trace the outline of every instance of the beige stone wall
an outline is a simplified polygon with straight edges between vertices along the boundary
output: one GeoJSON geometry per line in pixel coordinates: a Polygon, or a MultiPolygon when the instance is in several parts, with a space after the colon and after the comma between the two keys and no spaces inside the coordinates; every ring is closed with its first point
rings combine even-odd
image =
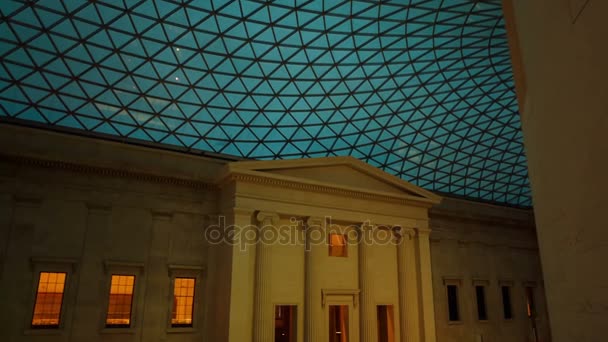
{"type": "Polygon", "coordinates": [[[541,269],[531,211],[506,208],[447,198],[430,212],[433,283],[435,295],[435,311],[437,335],[437,342],[484,341],[500,342],[523,341],[534,341],[531,329],[532,325],[526,311],[525,286],[533,286],[538,315],[536,322],[540,342],[550,341],[541,269]],[[446,284],[458,284],[460,311],[460,322],[449,322],[446,284]],[[484,285],[488,320],[478,321],[475,284],[484,285]],[[511,286],[511,295],[513,319],[504,320],[501,290],[502,285],[511,286]]]}
{"type": "MultiPolygon", "coordinates": [[[[207,323],[212,322],[218,313],[206,310],[214,296],[214,286],[207,280],[218,268],[209,268],[209,248],[203,234],[207,214],[217,212],[216,194],[211,190],[142,180],[134,176],[125,178],[100,174],[89,169],[75,170],[68,168],[34,165],[5,159],[0,162],[0,266],[0,304],[0,341],[186,341],[202,340],[207,323]],[[37,273],[52,268],[68,271],[61,330],[30,330],[37,273]],[[200,275],[196,290],[200,301],[195,310],[195,328],[181,334],[169,326],[172,293],[170,273],[183,268],[200,275]],[[103,329],[111,274],[117,271],[124,271],[136,275],[132,329],[103,329]]],[[[51,134],[11,127],[2,129],[0,136],[3,146],[13,146],[3,152],[39,158],[84,162],[89,165],[104,166],[110,174],[112,169],[145,171],[149,173],[190,174],[200,178],[217,164],[169,153],[155,153],[150,150],[67,136],[58,139],[51,134]]]]}
{"type": "Polygon", "coordinates": [[[608,321],[608,273],[603,271],[602,266],[608,256],[608,233],[605,215],[608,204],[608,145],[606,136],[608,131],[608,64],[607,25],[608,2],[603,0],[550,0],[522,1],[513,0],[514,10],[521,53],[527,84],[526,102],[521,109],[525,144],[538,230],[538,238],[546,283],[549,311],[554,340],[558,342],[592,342],[605,340],[605,326],[608,321]]]}
{"type": "MultiPolygon", "coordinates": [[[[274,305],[297,305],[298,342],[327,340],[329,304],[349,305],[351,341],[374,341],[377,335],[376,305],[393,305],[395,334],[399,342],[472,341],[478,333],[487,341],[525,340],[529,322],[523,313],[523,283],[536,283],[538,308],[544,308],[542,285],[530,212],[448,199],[431,211],[430,238],[428,208],[440,198],[348,157],[340,159],[239,163],[204,158],[10,126],[0,126],[0,142],[21,142],[0,155],[0,300],[0,341],[52,340],[57,341],[264,341],[271,340],[274,305]],[[29,330],[36,273],[47,268],[68,270],[69,287],[66,292],[62,330],[29,330]],[[114,270],[133,272],[137,277],[132,329],[104,329],[108,279],[114,270]],[[172,329],[168,326],[171,303],[171,277],[178,272],[199,274],[194,329],[172,329]],[[327,235],[330,230],[354,237],[372,231],[384,236],[384,244],[358,245],[351,239],[346,257],[328,256],[327,235]],[[447,325],[444,277],[458,277],[462,283],[462,324],[447,325]],[[479,323],[474,320],[473,279],[487,279],[489,322],[479,323]],[[498,281],[512,281],[515,319],[509,323],[501,320],[498,281]],[[234,244],[212,244],[204,237],[212,225],[235,226],[234,244]],[[259,234],[267,224],[291,240],[264,245],[256,244],[244,232],[259,234]],[[306,246],[306,239],[315,227],[320,228],[323,243],[306,246]]],[[[544,309],[537,322],[542,332],[546,333],[544,309]]]]}

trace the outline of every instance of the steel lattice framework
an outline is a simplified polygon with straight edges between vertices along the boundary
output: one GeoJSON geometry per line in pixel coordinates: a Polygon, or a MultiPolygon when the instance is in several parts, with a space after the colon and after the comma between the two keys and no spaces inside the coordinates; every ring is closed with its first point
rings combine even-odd
{"type": "Polygon", "coordinates": [[[526,162],[500,1],[440,0],[362,1],[315,0],[255,1],[234,0],[176,1],[168,0],[22,1],[2,0],[0,6],[0,117],[4,120],[20,120],[143,141],[178,146],[190,152],[207,151],[259,159],[294,158],[339,155],[351,155],[430,190],[486,201],[521,206],[531,206],[526,162]]]}

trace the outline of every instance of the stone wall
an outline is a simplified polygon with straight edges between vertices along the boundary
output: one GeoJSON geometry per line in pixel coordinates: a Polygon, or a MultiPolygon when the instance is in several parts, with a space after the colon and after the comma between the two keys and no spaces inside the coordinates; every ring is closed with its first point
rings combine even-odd
{"type": "Polygon", "coordinates": [[[533,216],[531,210],[520,210],[460,200],[445,198],[441,204],[430,211],[432,264],[435,299],[435,311],[437,335],[437,342],[486,341],[498,342],[525,341],[533,341],[532,324],[527,314],[525,290],[526,285],[533,287],[537,311],[536,323],[540,342],[550,341],[541,269],[535,234],[533,216]],[[460,312],[460,321],[452,322],[448,320],[447,284],[457,284],[460,312]],[[478,318],[475,285],[484,286],[488,319],[480,321],[478,318]],[[510,287],[513,319],[504,319],[501,285],[510,287]]]}
{"type": "Polygon", "coordinates": [[[337,302],[351,306],[352,339],[376,336],[376,305],[393,305],[395,335],[408,342],[435,341],[435,321],[438,342],[465,341],[526,341],[531,325],[525,313],[524,286],[535,286],[539,313],[537,324],[544,342],[547,335],[541,275],[531,212],[450,199],[430,210],[431,266],[429,270],[428,207],[438,198],[361,163],[346,159],[328,166],[315,161],[241,163],[229,173],[226,160],[206,158],[0,124],[0,143],[14,148],[0,152],[0,340],[15,341],[244,341],[271,333],[254,328],[262,312],[266,318],[271,305],[297,305],[298,342],[309,336],[322,341],[327,334],[327,306],[337,302]],[[30,329],[38,274],[45,270],[60,270],[69,273],[60,329],[30,329]],[[393,236],[399,244],[348,246],[347,257],[329,257],[327,245],[315,244],[307,255],[303,250],[312,223],[324,228],[328,218],[341,233],[371,229],[393,236]],[[206,228],[224,216],[226,223],[257,230],[267,220],[288,235],[298,237],[294,244],[273,244],[268,246],[211,244],[205,237],[206,228]],[[131,329],[108,329],[104,324],[111,275],[117,271],[136,275],[136,280],[131,329]],[[193,328],[173,328],[169,325],[172,301],[172,277],[185,273],[198,277],[193,328]],[[445,279],[460,282],[461,322],[447,323],[445,279]],[[473,283],[481,281],[486,285],[489,320],[480,323],[476,318],[473,283]],[[499,284],[511,284],[514,319],[503,320],[499,284]],[[265,255],[264,274],[258,273],[262,251],[265,255]],[[259,301],[270,303],[264,311],[255,306],[259,301]],[[260,279],[267,285],[260,292],[260,279]]]}
{"type": "Polygon", "coordinates": [[[0,340],[5,341],[186,341],[202,340],[207,322],[212,322],[216,314],[204,310],[210,305],[198,305],[194,313],[194,329],[172,329],[169,323],[172,301],[171,276],[182,270],[198,275],[196,288],[201,304],[211,300],[213,287],[209,280],[214,269],[208,270],[210,249],[204,238],[203,230],[209,214],[217,211],[216,191],[204,184],[205,177],[218,163],[182,155],[67,136],[60,138],[50,133],[13,127],[3,127],[0,137],[3,146],[11,146],[0,159],[0,303],[0,340]],[[38,275],[45,270],[59,270],[68,272],[60,329],[43,330],[30,328],[38,275]],[[108,297],[110,275],[116,272],[126,272],[136,276],[131,329],[108,329],[104,323],[108,297]],[[168,174],[172,179],[157,178],[158,174],[168,174]]]}
{"type": "Polygon", "coordinates": [[[608,11],[608,2],[604,0],[548,0],[526,1],[504,0],[513,6],[514,19],[527,90],[520,109],[533,198],[535,207],[538,238],[546,285],[549,312],[554,340],[558,342],[593,342],[606,340],[605,327],[608,320],[608,274],[601,266],[608,257],[608,233],[605,214],[608,203],[608,145],[606,137],[608,130],[608,54],[606,15],[608,11]]]}

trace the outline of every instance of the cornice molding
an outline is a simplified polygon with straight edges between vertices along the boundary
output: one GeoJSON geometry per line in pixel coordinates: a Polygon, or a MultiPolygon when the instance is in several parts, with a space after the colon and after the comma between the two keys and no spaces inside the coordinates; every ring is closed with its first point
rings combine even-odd
{"type": "Polygon", "coordinates": [[[413,198],[406,198],[398,196],[383,195],[362,191],[358,191],[317,184],[310,184],[302,182],[292,181],[257,175],[245,174],[233,172],[220,183],[222,185],[228,182],[242,182],[267,185],[305,191],[329,194],[338,195],[346,197],[355,198],[366,200],[380,201],[427,208],[431,208],[433,204],[421,200],[419,201],[413,198]]]}
{"type": "Polygon", "coordinates": [[[166,176],[150,173],[125,169],[121,169],[102,166],[97,166],[88,164],[58,160],[44,159],[34,157],[13,155],[0,153],[0,161],[13,163],[19,165],[41,168],[59,169],[60,170],[85,174],[90,174],[107,177],[130,179],[144,182],[180,186],[198,189],[216,190],[216,185],[202,181],[185,178],[166,176]]]}
{"type": "Polygon", "coordinates": [[[429,220],[431,221],[439,219],[445,219],[456,222],[462,222],[482,224],[489,224],[498,226],[513,227],[528,229],[536,229],[533,220],[529,220],[512,218],[495,216],[479,215],[480,214],[472,215],[469,213],[462,213],[434,208],[429,211],[429,220]]]}
{"type": "Polygon", "coordinates": [[[429,239],[431,243],[439,243],[443,241],[448,241],[455,242],[461,248],[467,248],[470,246],[475,245],[491,249],[501,248],[505,248],[513,250],[518,250],[535,253],[538,253],[538,247],[523,246],[514,244],[516,243],[506,242],[508,243],[500,242],[490,242],[478,240],[468,240],[457,238],[435,235],[433,233],[429,239]]]}

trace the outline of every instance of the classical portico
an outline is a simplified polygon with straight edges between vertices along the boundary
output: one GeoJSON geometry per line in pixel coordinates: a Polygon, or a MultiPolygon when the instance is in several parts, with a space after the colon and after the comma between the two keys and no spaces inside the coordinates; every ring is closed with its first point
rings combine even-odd
{"type": "Polygon", "coordinates": [[[274,341],[275,327],[282,312],[288,308],[292,321],[289,332],[294,334],[289,341],[378,341],[379,336],[386,336],[387,341],[435,341],[435,328],[430,257],[428,209],[440,201],[440,197],[350,157],[340,157],[287,161],[234,162],[226,165],[217,178],[223,205],[221,212],[235,233],[231,245],[222,247],[231,250],[231,268],[230,315],[228,331],[230,341],[274,341]],[[344,240],[335,247],[331,243],[344,240]]]}

